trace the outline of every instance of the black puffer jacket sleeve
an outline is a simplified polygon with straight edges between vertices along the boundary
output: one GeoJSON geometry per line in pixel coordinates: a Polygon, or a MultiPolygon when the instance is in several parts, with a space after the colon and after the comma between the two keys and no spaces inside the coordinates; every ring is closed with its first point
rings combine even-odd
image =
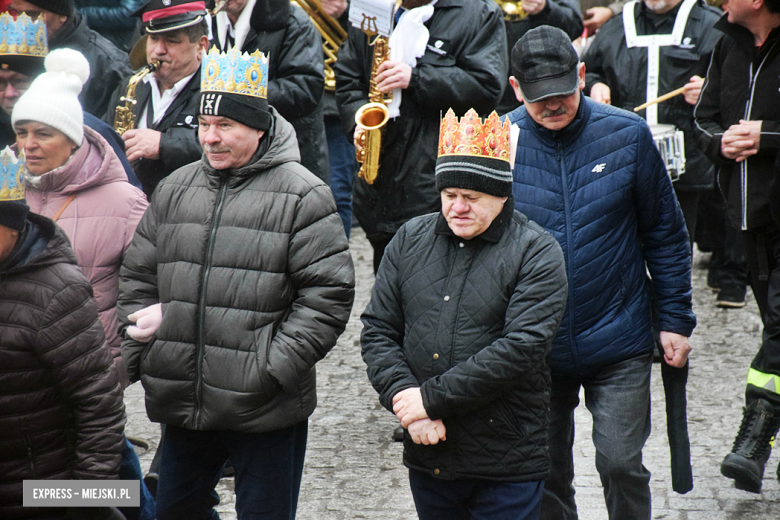
{"type": "Polygon", "coordinates": [[[75,457],[72,468],[72,477],[76,479],[102,479],[118,477],[125,420],[122,389],[113,367],[113,359],[105,341],[104,333],[90,289],[86,285],[70,284],[54,295],[43,316],[42,325],[37,334],[34,348],[39,359],[50,368],[53,381],[72,412],[75,424],[75,457]]]}
{"type": "Polygon", "coordinates": [[[423,403],[430,418],[439,419],[454,415],[461,415],[474,411],[499,397],[525,377],[544,371],[552,340],[556,333],[564,310],[567,297],[567,283],[564,258],[561,248],[550,234],[539,234],[526,251],[514,291],[507,307],[503,335],[465,361],[454,366],[442,375],[428,380],[421,385],[423,403]]]}
{"type": "Polygon", "coordinates": [[[324,94],[324,66],[321,36],[307,16],[300,8],[292,5],[290,21],[285,30],[282,45],[278,46],[279,56],[272,58],[278,67],[269,82],[268,93],[268,102],[273,106],[288,120],[299,118],[314,111],[324,94]]]}
{"type": "Polygon", "coordinates": [[[121,335],[126,336],[121,345],[121,354],[125,364],[129,380],[132,384],[140,379],[140,365],[141,355],[148,344],[141,343],[124,334],[125,329],[133,323],[128,319],[129,315],[141,309],[159,302],[157,279],[157,230],[156,213],[153,200],[136,228],[132,242],[125,256],[120,270],[119,295],[117,302],[117,315],[121,335]]]}
{"type": "Polygon", "coordinates": [[[354,301],[354,271],[346,241],[336,239],[334,232],[338,218],[329,186],[323,184],[315,187],[301,199],[294,213],[293,231],[290,238],[288,268],[297,296],[292,306],[292,312],[281,324],[269,347],[268,358],[268,371],[285,390],[291,391],[319,360],[325,357],[345,328],[354,301]]]}

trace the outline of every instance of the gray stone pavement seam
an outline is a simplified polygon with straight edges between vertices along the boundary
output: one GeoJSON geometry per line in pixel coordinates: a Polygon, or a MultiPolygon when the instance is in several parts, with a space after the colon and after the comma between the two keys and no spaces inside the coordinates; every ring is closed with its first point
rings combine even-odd
{"type": "MultiPolygon", "coordinates": [[[[653,429],[644,453],[645,464],[652,473],[653,515],[655,519],[682,520],[760,520],[780,518],[780,486],[775,475],[780,455],[773,453],[768,464],[760,496],[737,490],[719,471],[720,462],[730,449],[741,419],[746,373],[760,342],[761,324],[753,298],[748,290],[748,305],[742,309],[717,309],[714,294],[705,287],[707,256],[696,253],[693,272],[694,306],[699,324],[691,340],[693,348],[688,390],[689,420],[695,489],[683,496],[672,492],[662,384],[656,365],[652,379],[653,429]]],[[[357,276],[356,302],[346,330],[331,353],[317,365],[319,406],[310,419],[307,453],[297,517],[301,520],[342,520],[346,519],[407,520],[416,518],[400,443],[391,442],[391,432],[397,423],[393,415],[379,405],[375,391],[369,384],[360,354],[360,314],[368,302],[373,281],[371,266],[372,251],[361,229],[355,229],[350,243],[357,276]]],[[[607,516],[590,435],[591,419],[583,404],[575,411],[576,437],[574,449],[577,499],[580,520],[605,520],[607,516]]],[[[127,389],[125,400],[128,416],[127,434],[149,441],[149,451],[138,450],[143,468],[148,469],[159,439],[159,427],[147,420],[140,383],[127,389]]],[[[236,519],[233,479],[222,479],[217,490],[222,500],[217,509],[224,520],[236,519]]]]}

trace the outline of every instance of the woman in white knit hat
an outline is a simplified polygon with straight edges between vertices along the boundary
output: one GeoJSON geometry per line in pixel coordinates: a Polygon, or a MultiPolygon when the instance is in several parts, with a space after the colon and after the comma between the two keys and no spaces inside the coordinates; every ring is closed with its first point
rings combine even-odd
{"type": "MultiPolygon", "coordinates": [[[[127,176],[118,157],[106,140],[95,131],[83,125],[83,113],[78,96],[89,75],[89,63],[79,51],[63,48],[50,51],[44,62],[45,72],[38,76],[13,108],[12,121],[17,137],[17,153],[23,153],[27,172],[25,178],[27,200],[32,212],[54,219],[70,239],[80,268],[92,285],[107,343],[111,348],[120,380],[126,385],[126,375],[119,351],[120,343],[115,308],[118,291],[119,270],[137,225],[147,206],[145,195],[128,182],[127,176]]],[[[154,514],[152,502],[151,519],[154,514]]]]}

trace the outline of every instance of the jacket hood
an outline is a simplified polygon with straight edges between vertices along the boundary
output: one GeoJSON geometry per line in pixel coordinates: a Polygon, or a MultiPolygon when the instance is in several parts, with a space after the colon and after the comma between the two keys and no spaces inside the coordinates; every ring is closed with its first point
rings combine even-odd
{"type": "Polygon", "coordinates": [[[32,212],[28,216],[28,226],[32,224],[38,228],[39,237],[49,241],[41,252],[22,264],[18,264],[4,272],[0,272],[0,276],[4,276],[13,275],[34,269],[38,269],[60,263],[70,263],[77,266],[76,259],[66,235],[52,220],[32,212]]]}
{"type": "Polygon", "coordinates": [[[292,125],[279,114],[273,107],[269,107],[273,117],[273,122],[272,126],[261,139],[257,150],[247,165],[239,168],[224,170],[216,170],[209,163],[205,153],[203,154],[202,159],[204,170],[209,177],[221,177],[226,175],[236,182],[240,182],[262,171],[290,162],[300,163],[301,158],[294,129],[292,125]]]}
{"type": "Polygon", "coordinates": [[[118,157],[106,140],[91,128],[84,126],[84,140],[81,147],[77,149],[64,165],[40,176],[33,182],[27,181],[27,188],[47,192],[51,191],[66,194],[76,193],[95,186],[107,184],[113,182],[127,182],[127,176],[118,157]]]}

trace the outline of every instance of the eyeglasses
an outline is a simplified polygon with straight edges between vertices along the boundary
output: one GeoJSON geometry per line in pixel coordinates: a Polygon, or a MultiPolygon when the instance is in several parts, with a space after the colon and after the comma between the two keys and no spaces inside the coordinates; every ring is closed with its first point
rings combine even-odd
{"type": "Polygon", "coordinates": [[[26,91],[30,87],[33,80],[31,79],[23,79],[20,78],[16,79],[11,79],[10,81],[5,79],[0,79],[0,92],[5,92],[9,84],[13,86],[15,90],[22,92],[26,91]]]}

